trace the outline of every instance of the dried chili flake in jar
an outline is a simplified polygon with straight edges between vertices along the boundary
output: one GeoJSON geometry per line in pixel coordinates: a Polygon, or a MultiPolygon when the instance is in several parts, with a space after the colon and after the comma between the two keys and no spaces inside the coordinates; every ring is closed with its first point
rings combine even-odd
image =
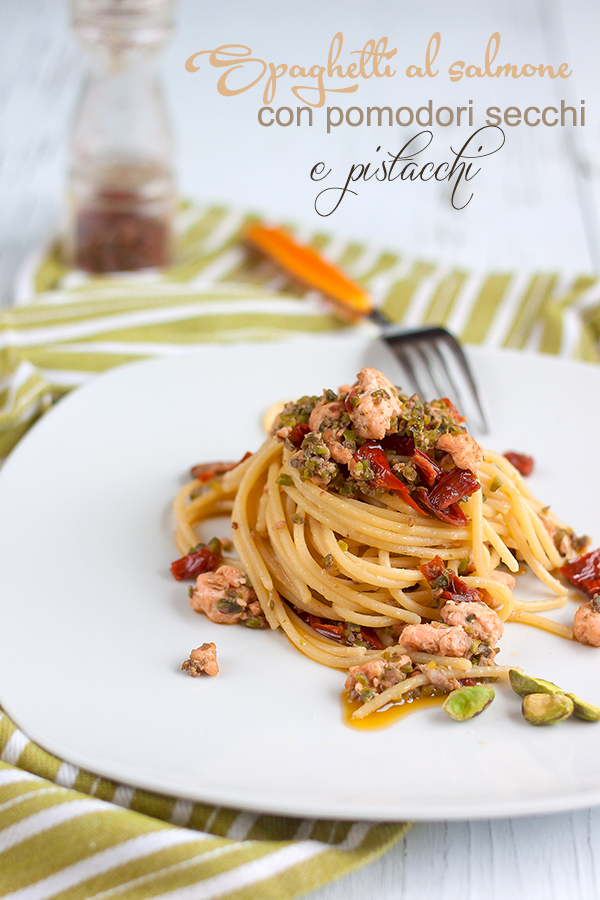
{"type": "Polygon", "coordinates": [[[97,273],[128,271],[166,266],[170,257],[170,222],[163,216],[146,215],[134,193],[104,190],[100,192],[94,200],[94,204],[80,209],[76,215],[74,242],[74,263],[78,268],[97,273]]]}

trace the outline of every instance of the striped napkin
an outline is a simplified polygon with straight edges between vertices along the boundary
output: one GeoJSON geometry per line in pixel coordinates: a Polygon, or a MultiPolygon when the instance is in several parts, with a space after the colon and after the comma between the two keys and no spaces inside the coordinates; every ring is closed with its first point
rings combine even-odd
{"type": "MultiPolygon", "coordinates": [[[[0,709],[0,896],[30,900],[59,897],[69,900],[162,897],[178,900],[263,898],[279,900],[300,895],[373,860],[399,839],[409,826],[404,823],[352,823],[302,820],[248,813],[166,798],[111,782],[54,757],[29,740],[0,709]]],[[[132,360],[186,352],[201,343],[280,339],[300,334],[332,334],[371,325],[350,326],[341,322],[316,293],[303,292],[239,241],[241,229],[255,217],[222,208],[188,206],[182,208],[177,220],[178,250],[175,264],[161,273],[94,277],[66,269],[56,245],[31,261],[18,286],[16,307],[0,312],[0,456],[5,456],[34,421],[63,394],[102,371],[132,360]]],[[[465,342],[519,348],[596,361],[600,352],[600,286],[594,277],[532,272],[515,274],[465,271],[296,228],[297,238],[318,248],[368,288],[389,319],[411,326],[442,323],[465,342]]]]}

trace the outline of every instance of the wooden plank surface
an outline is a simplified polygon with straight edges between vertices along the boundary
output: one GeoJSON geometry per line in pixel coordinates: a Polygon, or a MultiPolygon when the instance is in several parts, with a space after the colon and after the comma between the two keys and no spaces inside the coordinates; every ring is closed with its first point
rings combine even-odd
{"type": "MultiPolygon", "coordinates": [[[[600,269],[600,119],[595,98],[600,78],[600,56],[596,48],[600,11],[594,0],[504,0],[488,4],[461,0],[451,5],[435,0],[420,4],[385,0],[369,5],[352,0],[303,0],[294,5],[267,0],[249,4],[236,0],[210,5],[192,0],[179,0],[179,29],[165,55],[164,70],[177,144],[177,166],[183,194],[265,211],[270,215],[397,247],[409,253],[471,267],[584,271],[600,269]],[[486,106],[579,104],[585,98],[588,118],[584,129],[508,127],[506,145],[478,177],[474,201],[463,211],[452,210],[445,185],[366,185],[332,217],[318,218],[313,207],[315,191],[307,173],[322,158],[341,175],[355,162],[372,160],[378,143],[397,149],[412,135],[409,129],[337,128],[327,135],[322,120],[311,128],[262,128],[255,120],[259,102],[256,91],[225,99],[215,93],[216,72],[185,73],[182,62],[193,52],[233,42],[244,43],[269,61],[309,64],[325,59],[330,40],[341,29],[350,50],[386,33],[398,51],[398,64],[419,63],[432,31],[442,32],[441,69],[457,58],[480,64],[489,35],[500,30],[502,62],[570,62],[573,79],[560,84],[546,80],[450,83],[445,79],[362,85],[355,96],[332,95],[331,105],[420,105],[427,102],[454,107],[472,99],[481,126],[486,106]]],[[[547,900],[569,896],[584,900],[600,897],[600,810],[595,809],[568,814],[484,822],[418,824],[383,860],[309,895],[312,900],[478,900],[547,900]]],[[[68,33],[66,5],[60,0],[4,0],[0,7],[0,300],[11,302],[14,276],[25,255],[56,226],[61,214],[66,166],[66,128],[75,103],[81,69],[78,51],[68,33]]],[[[435,130],[435,149],[440,157],[466,133],[464,127],[435,130]]],[[[280,105],[293,105],[281,86],[280,105]]]]}

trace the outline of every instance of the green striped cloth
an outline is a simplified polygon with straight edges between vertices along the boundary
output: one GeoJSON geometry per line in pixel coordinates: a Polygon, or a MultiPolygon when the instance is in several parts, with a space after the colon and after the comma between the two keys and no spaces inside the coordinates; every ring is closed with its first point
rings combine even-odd
{"type": "MultiPolygon", "coordinates": [[[[30,900],[59,897],[69,900],[168,897],[177,900],[210,900],[214,898],[292,898],[369,862],[390,847],[409,827],[404,823],[351,823],[301,820],[236,811],[162,797],[111,782],[58,759],[30,741],[0,709],[0,896],[30,900]]],[[[67,270],[55,246],[31,262],[18,287],[18,305],[0,313],[0,456],[6,455],[26,430],[58,397],[102,371],[131,360],[185,352],[203,342],[280,339],[291,335],[344,332],[351,327],[341,322],[316,294],[302,291],[240,242],[240,231],[253,217],[222,208],[189,207],[182,208],[177,220],[178,250],[175,265],[158,275],[143,274],[98,278],[67,270]]],[[[600,331],[600,290],[594,277],[531,272],[515,274],[465,271],[298,229],[298,238],[320,249],[366,286],[391,320],[411,326],[442,323],[466,342],[526,349],[597,361],[600,331]]]]}

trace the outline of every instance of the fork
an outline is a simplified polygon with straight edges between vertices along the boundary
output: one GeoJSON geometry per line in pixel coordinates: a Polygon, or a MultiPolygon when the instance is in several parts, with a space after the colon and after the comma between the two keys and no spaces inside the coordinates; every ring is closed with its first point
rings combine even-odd
{"type": "Polygon", "coordinates": [[[424,399],[449,397],[461,411],[476,413],[477,430],[482,434],[488,434],[488,422],[483,403],[469,364],[462,348],[454,336],[441,326],[407,330],[392,324],[379,309],[374,308],[370,295],[312,248],[298,243],[285,231],[255,223],[245,232],[245,239],[250,245],[304,284],[323,293],[335,303],[338,310],[345,318],[353,321],[368,318],[380,327],[382,339],[388,344],[419,395],[424,399]]]}
{"type": "Polygon", "coordinates": [[[471,369],[461,345],[451,333],[441,326],[413,329],[405,329],[393,325],[378,309],[373,309],[368,317],[382,328],[381,337],[391,348],[398,361],[409,377],[417,393],[424,398],[448,396],[461,411],[475,413],[478,433],[485,435],[490,432],[484,405],[471,369]]]}

